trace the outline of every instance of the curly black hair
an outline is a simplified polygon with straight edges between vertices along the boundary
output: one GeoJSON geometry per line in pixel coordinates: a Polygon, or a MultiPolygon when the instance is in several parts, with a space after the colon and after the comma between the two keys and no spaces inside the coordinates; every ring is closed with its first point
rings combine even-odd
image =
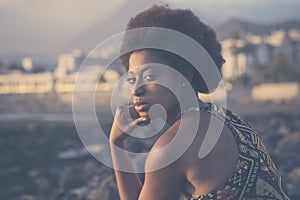
{"type": "MultiPolygon", "coordinates": [[[[167,6],[162,6],[154,5],[146,10],[141,12],[129,20],[126,30],[131,30],[136,28],[149,27],[157,27],[170,29],[185,34],[199,43],[208,53],[220,71],[223,64],[225,62],[221,54],[221,45],[217,40],[215,31],[209,26],[204,23],[189,9],[172,9],[167,6]]],[[[160,56],[165,58],[170,65],[172,67],[179,71],[192,70],[194,75],[191,84],[196,92],[207,93],[211,92],[212,88],[208,89],[207,85],[201,76],[190,63],[181,57],[170,52],[165,52],[162,50],[155,50],[160,56]]],[[[126,33],[121,48],[121,60],[126,70],[128,71],[129,65],[129,59],[133,51],[127,53],[126,50],[135,43],[145,39],[145,36],[138,36],[136,35],[132,36],[126,33]],[[123,55],[122,52],[126,52],[123,55]]],[[[215,83],[216,88],[218,83],[215,83]]]]}

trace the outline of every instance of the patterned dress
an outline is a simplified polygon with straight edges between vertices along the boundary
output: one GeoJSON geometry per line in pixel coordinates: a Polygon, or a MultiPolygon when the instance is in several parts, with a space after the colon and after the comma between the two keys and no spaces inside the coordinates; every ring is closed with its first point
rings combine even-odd
{"type": "Polygon", "coordinates": [[[282,200],[290,199],[287,194],[282,182],[281,177],[263,143],[261,139],[258,135],[248,124],[235,114],[221,107],[214,104],[205,104],[204,106],[192,108],[189,110],[192,111],[201,110],[209,113],[221,120],[232,132],[238,145],[239,155],[235,170],[229,177],[225,184],[208,194],[204,195],[196,195],[184,194],[186,199],[191,200],[205,200],[228,199],[254,200],[277,199],[282,200]]]}

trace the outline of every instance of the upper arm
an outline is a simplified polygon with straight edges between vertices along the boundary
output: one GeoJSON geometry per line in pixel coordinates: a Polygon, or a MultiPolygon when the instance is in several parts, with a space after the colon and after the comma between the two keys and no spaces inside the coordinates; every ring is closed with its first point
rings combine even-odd
{"type": "Polygon", "coordinates": [[[181,191],[181,186],[183,181],[184,173],[184,168],[182,162],[180,158],[171,163],[167,166],[160,169],[154,171],[150,168],[156,168],[159,164],[164,163],[168,158],[167,152],[160,149],[170,142],[176,133],[176,125],[175,128],[167,131],[155,144],[149,153],[156,156],[148,156],[145,166],[146,170],[144,184],[139,197],[140,200],[151,200],[156,199],[154,200],[176,199],[181,191]],[[161,150],[160,152],[157,151],[161,150]]]}
{"type": "Polygon", "coordinates": [[[152,199],[158,200],[173,199],[177,199],[178,195],[181,190],[182,178],[183,177],[181,173],[176,170],[172,164],[162,169],[161,169],[151,172],[147,172],[145,175],[145,181],[140,194],[139,199],[140,200],[154,200],[152,199]]]}

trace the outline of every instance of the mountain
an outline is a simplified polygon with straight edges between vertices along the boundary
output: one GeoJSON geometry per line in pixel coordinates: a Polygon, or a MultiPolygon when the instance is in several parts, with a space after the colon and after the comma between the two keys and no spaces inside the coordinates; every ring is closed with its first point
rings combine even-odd
{"type": "MultiPolygon", "coordinates": [[[[113,13],[105,20],[100,23],[95,24],[85,31],[76,36],[69,44],[66,49],[72,49],[77,48],[81,49],[86,52],[90,51],[92,49],[98,44],[111,36],[124,30],[129,19],[134,16],[139,12],[148,8],[154,4],[162,5],[167,3],[163,0],[146,1],[134,0],[127,0],[120,9],[113,13]]],[[[257,35],[266,35],[270,33],[275,30],[281,29],[282,30],[287,30],[292,28],[300,30],[300,20],[294,19],[282,22],[270,23],[263,24],[255,23],[238,19],[232,19],[218,26],[212,26],[215,28],[219,40],[223,40],[232,36],[237,33],[240,37],[245,38],[247,33],[251,33],[257,35]]],[[[200,8],[194,8],[193,10],[200,19],[205,21],[212,25],[213,18],[204,12],[200,12],[200,8]]]]}
{"type": "Polygon", "coordinates": [[[81,33],[73,39],[70,43],[67,48],[70,49],[78,48],[84,51],[88,51],[94,48],[98,44],[113,35],[120,32],[124,31],[127,23],[129,19],[137,14],[137,13],[150,7],[154,4],[161,5],[165,5],[166,2],[158,0],[151,1],[131,0],[127,0],[120,9],[115,12],[105,20],[104,19],[101,23],[95,24],[85,31],[81,33]]]}
{"type": "Polygon", "coordinates": [[[247,33],[251,33],[255,35],[266,35],[271,33],[272,31],[277,30],[284,30],[295,29],[300,30],[300,21],[298,20],[294,20],[294,19],[283,22],[268,24],[258,24],[244,21],[236,19],[232,19],[227,22],[219,26],[217,26],[215,30],[216,30],[217,34],[219,40],[223,40],[231,37],[236,34],[238,34],[241,38],[245,38],[247,33]]]}
{"type": "MultiPolygon", "coordinates": [[[[66,49],[72,49],[77,48],[82,50],[85,52],[92,50],[96,45],[113,35],[121,32],[125,30],[128,20],[133,17],[138,13],[144,10],[150,8],[154,4],[160,5],[164,5],[168,4],[172,8],[176,8],[175,4],[168,3],[164,0],[143,1],[139,0],[127,0],[120,9],[113,13],[105,20],[100,23],[95,24],[85,31],[76,36],[69,44],[66,49]]],[[[195,7],[192,9],[199,18],[205,22],[210,24],[214,24],[212,19],[206,13],[199,11],[202,9],[195,7]]],[[[183,6],[179,8],[184,8],[183,6]]]]}

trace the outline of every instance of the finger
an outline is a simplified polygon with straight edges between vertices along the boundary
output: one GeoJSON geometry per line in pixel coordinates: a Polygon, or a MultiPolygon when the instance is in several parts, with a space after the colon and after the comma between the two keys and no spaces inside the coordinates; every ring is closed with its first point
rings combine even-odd
{"type": "Polygon", "coordinates": [[[116,111],[115,118],[116,119],[119,121],[123,123],[125,122],[129,123],[128,122],[132,121],[130,116],[129,114],[128,107],[120,106],[118,106],[116,111]]]}
{"type": "Polygon", "coordinates": [[[130,116],[135,119],[139,118],[140,117],[138,113],[135,109],[134,105],[129,105],[128,107],[130,116]]]}
{"type": "Polygon", "coordinates": [[[128,105],[130,106],[120,106],[119,108],[121,116],[124,119],[131,119],[126,121],[130,121],[130,122],[140,117],[138,113],[135,109],[133,105],[128,105]]]}
{"type": "Polygon", "coordinates": [[[140,117],[136,119],[135,119],[127,125],[127,131],[130,132],[132,131],[139,126],[145,124],[150,120],[144,117],[140,117]]]}

